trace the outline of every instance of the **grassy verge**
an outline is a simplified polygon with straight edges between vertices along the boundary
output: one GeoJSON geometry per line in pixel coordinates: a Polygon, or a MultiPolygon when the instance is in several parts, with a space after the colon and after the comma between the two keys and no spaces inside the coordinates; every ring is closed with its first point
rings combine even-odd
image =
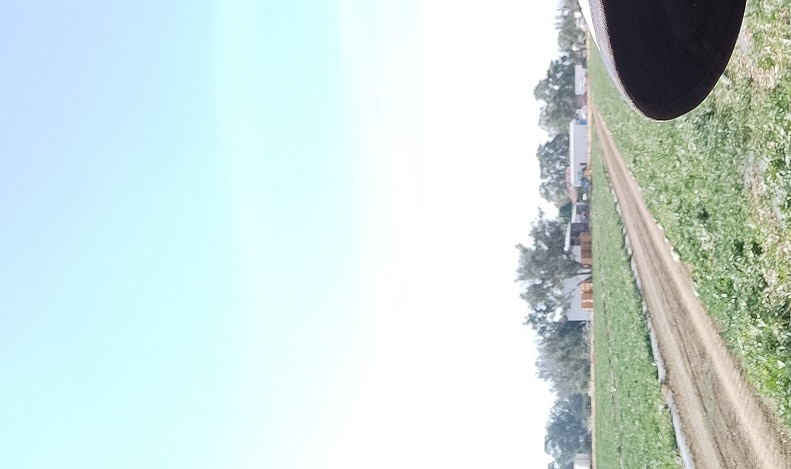
{"type": "Polygon", "coordinates": [[[787,74],[791,60],[791,11],[788,0],[749,2],[745,20],[746,33],[723,79],[706,102],[689,114],[672,122],[658,123],[641,118],[619,98],[594,50],[589,62],[593,96],[632,172],[642,187],[649,206],[683,260],[690,266],[697,289],[709,311],[719,322],[723,338],[743,364],[748,381],[772,403],[782,421],[791,426],[791,319],[791,141],[791,75],[787,74]]]}
{"type": "Polygon", "coordinates": [[[657,376],[657,369],[651,353],[647,327],[624,246],[620,223],[601,162],[601,153],[595,139],[592,148],[593,180],[592,215],[594,269],[595,393],[596,417],[595,421],[597,466],[603,467],[678,468],[679,463],[669,411],[664,407],[657,376]]]}

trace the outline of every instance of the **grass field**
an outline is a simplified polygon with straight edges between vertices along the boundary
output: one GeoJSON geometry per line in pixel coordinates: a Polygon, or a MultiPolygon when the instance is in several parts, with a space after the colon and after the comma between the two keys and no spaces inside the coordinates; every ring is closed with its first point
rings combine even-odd
{"type": "Polygon", "coordinates": [[[601,111],[621,151],[644,192],[650,208],[685,263],[690,266],[697,289],[708,310],[719,322],[722,334],[732,351],[742,361],[747,379],[763,395],[769,398],[781,419],[791,426],[791,313],[791,107],[791,76],[788,72],[791,59],[791,2],[760,1],[749,3],[745,19],[745,34],[723,79],[700,108],[673,122],[655,123],[639,117],[619,98],[594,50],[589,62],[593,99],[601,111]]]}
{"type": "Polygon", "coordinates": [[[600,151],[595,139],[592,148],[593,181],[592,216],[594,268],[594,330],[596,430],[596,458],[598,467],[677,468],[679,463],[669,411],[664,407],[657,376],[657,368],[652,356],[646,322],[623,243],[620,220],[611,196],[600,158],[600,151]]]}

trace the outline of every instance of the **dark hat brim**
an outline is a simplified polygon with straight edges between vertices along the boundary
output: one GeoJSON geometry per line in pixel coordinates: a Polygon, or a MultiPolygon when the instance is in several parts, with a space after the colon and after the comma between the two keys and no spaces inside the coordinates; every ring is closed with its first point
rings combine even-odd
{"type": "Polygon", "coordinates": [[[747,0],[590,0],[591,14],[597,44],[610,74],[623,94],[637,110],[653,120],[669,120],[684,114],[698,106],[708,95],[727,66],[739,34],[747,0]]]}

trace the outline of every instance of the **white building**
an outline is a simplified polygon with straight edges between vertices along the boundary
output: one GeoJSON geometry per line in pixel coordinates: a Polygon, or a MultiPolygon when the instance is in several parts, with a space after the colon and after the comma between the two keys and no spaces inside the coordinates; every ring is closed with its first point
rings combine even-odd
{"type": "Polygon", "coordinates": [[[569,156],[570,184],[574,187],[581,187],[582,183],[583,172],[589,164],[588,145],[587,139],[588,135],[587,130],[587,125],[579,123],[577,119],[570,121],[569,130],[569,156]]]}
{"type": "Polygon", "coordinates": [[[564,250],[571,253],[576,261],[586,266],[592,265],[592,241],[589,229],[589,217],[590,209],[589,204],[582,202],[573,204],[572,209],[571,220],[567,227],[565,239],[564,250]]]}
{"type": "Polygon", "coordinates": [[[593,307],[593,290],[592,277],[588,274],[581,274],[564,281],[564,292],[569,296],[569,306],[566,315],[568,321],[589,321],[592,319],[593,307]]]}

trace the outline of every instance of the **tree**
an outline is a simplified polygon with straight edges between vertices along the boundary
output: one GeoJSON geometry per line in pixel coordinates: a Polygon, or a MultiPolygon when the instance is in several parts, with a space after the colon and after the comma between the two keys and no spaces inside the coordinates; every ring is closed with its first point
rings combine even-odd
{"type": "Polygon", "coordinates": [[[558,134],[566,132],[570,121],[575,116],[576,100],[574,81],[574,73],[575,63],[570,56],[566,54],[551,62],[545,78],[540,81],[534,89],[534,96],[536,100],[544,102],[539,119],[539,126],[553,137],[558,134]]]}
{"type": "Polygon", "coordinates": [[[562,290],[546,282],[533,282],[526,286],[520,297],[527,302],[530,307],[531,311],[525,318],[524,324],[530,326],[536,331],[539,336],[543,336],[548,333],[556,322],[563,319],[563,316],[568,306],[568,301],[562,290]]]}
{"type": "Polygon", "coordinates": [[[521,244],[516,246],[520,253],[517,275],[517,281],[534,283],[535,282],[551,282],[553,286],[562,287],[563,280],[576,274],[583,266],[573,258],[571,254],[565,251],[565,238],[566,226],[557,220],[546,218],[543,211],[539,211],[538,218],[533,222],[530,233],[533,243],[532,247],[526,247],[521,244]]]}
{"type": "Polygon", "coordinates": [[[576,96],[575,91],[574,69],[576,64],[582,64],[586,63],[585,50],[585,31],[578,26],[581,15],[579,4],[576,0],[561,0],[558,6],[558,12],[555,25],[558,30],[558,44],[561,55],[558,59],[551,62],[545,78],[538,83],[534,90],[536,100],[544,102],[538,124],[552,136],[567,132],[568,122],[574,117],[576,96]]]}
{"type": "Polygon", "coordinates": [[[555,25],[558,32],[558,44],[560,52],[567,55],[576,63],[584,63],[586,59],[585,54],[585,31],[580,27],[578,22],[582,15],[578,0],[561,0],[558,7],[558,12],[555,25]]]}
{"type": "Polygon", "coordinates": [[[552,323],[544,329],[537,344],[538,356],[536,363],[538,377],[550,383],[551,390],[560,398],[566,398],[575,394],[587,392],[590,374],[590,352],[587,336],[587,324],[583,322],[573,322],[564,320],[552,323]]]}
{"type": "Polygon", "coordinates": [[[580,452],[590,450],[590,435],[586,425],[587,417],[586,403],[587,395],[577,394],[566,399],[558,399],[551,410],[546,428],[545,445],[545,451],[552,456],[559,467],[563,467],[572,462],[575,455],[580,452]]]}
{"type": "Polygon", "coordinates": [[[524,288],[520,296],[528,303],[530,311],[524,323],[531,326],[541,335],[551,327],[554,322],[561,320],[568,305],[568,299],[564,290],[564,281],[583,270],[583,266],[569,253],[565,251],[565,225],[557,220],[545,218],[543,211],[539,211],[539,216],[533,223],[530,234],[533,242],[531,248],[520,244],[515,247],[519,250],[519,257],[516,281],[521,283],[524,288]]]}
{"type": "Polygon", "coordinates": [[[572,215],[573,203],[570,201],[568,201],[560,207],[559,206],[558,213],[558,218],[562,223],[566,224],[571,221],[572,215]]]}
{"type": "Polygon", "coordinates": [[[569,136],[567,130],[566,132],[557,134],[548,142],[539,146],[537,153],[540,165],[541,177],[542,182],[540,188],[540,192],[543,198],[549,202],[557,206],[561,206],[569,201],[568,195],[566,191],[566,168],[568,167],[569,155],[569,136]]]}
{"type": "Polygon", "coordinates": [[[569,468],[576,453],[590,448],[590,438],[586,425],[589,414],[589,398],[585,394],[590,372],[589,347],[586,338],[587,326],[583,323],[566,321],[564,314],[568,306],[568,298],[565,293],[564,281],[584,269],[565,249],[565,226],[571,215],[571,205],[566,194],[566,172],[569,148],[568,125],[575,115],[576,103],[574,70],[576,64],[585,64],[585,34],[577,24],[581,14],[577,0],[559,0],[556,25],[561,56],[550,63],[546,76],[534,88],[535,99],[543,102],[538,124],[550,134],[550,140],[537,149],[541,170],[540,192],[543,198],[559,207],[561,215],[559,220],[549,220],[541,213],[531,228],[532,247],[518,245],[519,261],[517,280],[524,286],[520,296],[528,303],[531,311],[524,321],[539,333],[537,366],[539,377],[548,381],[558,398],[550,414],[545,441],[545,449],[555,460],[547,469],[569,468]]]}

